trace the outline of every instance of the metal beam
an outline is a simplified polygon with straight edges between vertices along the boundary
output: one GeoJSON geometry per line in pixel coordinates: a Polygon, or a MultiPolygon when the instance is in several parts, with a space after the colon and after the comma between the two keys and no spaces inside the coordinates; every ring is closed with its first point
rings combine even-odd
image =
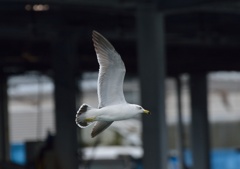
{"type": "Polygon", "coordinates": [[[190,77],[191,102],[192,117],[191,132],[192,151],[193,157],[193,169],[209,169],[210,167],[210,157],[209,128],[208,118],[207,101],[207,77],[205,73],[200,73],[202,74],[191,74],[190,77]]]}
{"type": "Polygon", "coordinates": [[[138,48],[139,60],[139,68],[141,87],[141,99],[143,107],[152,110],[152,116],[147,117],[143,117],[143,143],[144,153],[143,162],[144,168],[149,169],[157,168],[158,169],[163,168],[161,169],[167,168],[167,158],[168,152],[167,135],[167,131],[165,117],[165,41],[164,34],[165,36],[164,25],[165,21],[163,15],[157,11],[157,9],[152,6],[148,6],[144,5],[139,7],[137,15],[138,48]]]}
{"type": "Polygon", "coordinates": [[[57,155],[57,159],[61,168],[64,169],[78,169],[77,152],[77,127],[75,123],[76,105],[76,96],[77,86],[75,73],[76,71],[76,50],[77,52],[76,44],[76,40],[74,36],[68,30],[63,32],[59,33],[58,37],[53,46],[54,52],[53,61],[54,73],[55,95],[55,105],[56,127],[56,142],[55,148],[57,155]]]}
{"type": "Polygon", "coordinates": [[[0,73],[0,161],[9,161],[9,150],[10,146],[9,141],[9,135],[8,114],[7,103],[8,105],[7,88],[7,78],[5,74],[4,73],[0,73]]]}
{"type": "Polygon", "coordinates": [[[176,78],[176,82],[177,100],[177,115],[178,119],[177,126],[177,141],[178,151],[179,165],[179,169],[186,169],[186,167],[184,157],[184,148],[185,150],[184,141],[184,127],[182,117],[182,84],[181,79],[178,75],[176,78]]]}
{"type": "Polygon", "coordinates": [[[232,7],[233,11],[237,11],[233,9],[237,9],[235,7],[239,2],[235,0],[217,0],[219,1],[211,0],[181,0],[183,1],[175,0],[167,0],[169,1],[161,0],[152,0],[158,7],[159,11],[160,9],[164,14],[169,15],[174,15],[182,13],[189,13],[199,11],[207,12],[211,11],[213,12],[217,12],[216,8],[223,8],[224,6],[228,6],[230,10],[232,7]]]}

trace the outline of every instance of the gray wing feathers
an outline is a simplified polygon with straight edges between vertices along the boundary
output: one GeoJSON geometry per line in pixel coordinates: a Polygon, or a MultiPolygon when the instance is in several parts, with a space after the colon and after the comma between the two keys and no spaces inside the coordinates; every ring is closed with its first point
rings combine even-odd
{"type": "Polygon", "coordinates": [[[92,137],[94,137],[110,126],[113,122],[114,121],[110,122],[102,121],[97,121],[99,122],[95,122],[97,123],[95,124],[91,134],[92,137]]]}
{"type": "Polygon", "coordinates": [[[97,57],[100,67],[98,79],[98,90],[99,108],[109,105],[117,104],[122,103],[126,103],[123,92],[123,83],[126,70],[125,71],[125,66],[120,56],[115,50],[114,48],[109,41],[96,31],[93,31],[92,37],[97,57]]]}

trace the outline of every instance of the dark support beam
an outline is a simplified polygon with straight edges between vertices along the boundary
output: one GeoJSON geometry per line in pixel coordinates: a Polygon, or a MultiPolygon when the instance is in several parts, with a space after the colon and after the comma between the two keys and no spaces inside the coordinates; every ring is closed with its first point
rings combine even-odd
{"type": "Polygon", "coordinates": [[[7,88],[7,79],[6,75],[3,74],[5,73],[0,73],[0,161],[9,161],[9,145],[10,147],[9,140],[9,128],[8,121],[9,123],[8,116],[8,105],[7,88]]]}
{"type": "Polygon", "coordinates": [[[191,102],[192,119],[191,138],[192,143],[193,165],[193,169],[209,169],[210,167],[210,153],[209,132],[208,114],[207,103],[207,77],[205,73],[201,73],[203,74],[191,74],[190,77],[191,102]]]}
{"type": "Polygon", "coordinates": [[[163,169],[167,168],[168,145],[167,142],[167,130],[165,118],[165,45],[164,16],[159,12],[152,6],[147,6],[143,5],[138,8],[137,17],[137,29],[138,35],[137,40],[138,44],[139,64],[139,68],[141,87],[141,99],[143,107],[152,111],[152,115],[147,117],[145,115],[143,118],[143,143],[144,153],[143,162],[144,168],[148,169],[152,169],[154,168],[159,169],[163,169]]]}
{"type": "Polygon", "coordinates": [[[57,154],[57,159],[62,169],[78,169],[77,152],[77,127],[75,123],[76,105],[76,97],[77,85],[75,73],[76,71],[76,57],[77,47],[76,41],[73,35],[68,31],[64,32],[61,32],[56,40],[53,45],[54,54],[53,59],[54,74],[55,94],[55,99],[56,133],[55,149],[57,154]]]}
{"type": "Polygon", "coordinates": [[[186,166],[184,160],[184,148],[185,150],[184,143],[184,127],[182,117],[182,86],[181,79],[178,75],[176,78],[176,79],[177,103],[177,115],[178,119],[177,126],[177,143],[178,149],[179,165],[179,169],[186,169],[186,166]]]}

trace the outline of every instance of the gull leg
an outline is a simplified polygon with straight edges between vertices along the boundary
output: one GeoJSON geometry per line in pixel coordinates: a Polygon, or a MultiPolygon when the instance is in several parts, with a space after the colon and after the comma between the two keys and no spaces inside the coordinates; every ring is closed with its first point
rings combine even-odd
{"type": "Polygon", "coordinates": [[[84,121],[89,123],[90,122],[94,122],[95,121],[95,117],[88,117],[90,118],[86,118],[84,121]]]}

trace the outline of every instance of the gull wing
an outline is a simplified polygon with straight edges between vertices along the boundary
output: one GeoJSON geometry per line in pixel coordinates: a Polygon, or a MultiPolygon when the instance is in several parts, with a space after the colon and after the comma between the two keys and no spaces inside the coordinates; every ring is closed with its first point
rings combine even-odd
{"type": "Polygon", "coordinates": [[[98,92],[99,108],[104,107],[110,105],[125,103],[126,103],[125,98],[123,92],[123,83],[126,70],[123,62],[120,55],[119,55],[109,41],[105,38],[99,33],[95,31],[93,31],[92,36],[92,38],[98,61],[98,62],[100,66],[98,78],[98,92]]]}
{"type": "MultiPolygon", "coordinates": [[[[123,62],[120,55],[119,55],[109,41],[105,38],[99,33],[95,31],[93,31],[92,36],[92,38],[98,61],[98,62],[100,66],[98,78],[98,92],[99,108],[105,107],[105,106],[117,104],[126,103],[126,101],[123,92],[123,83],[126,70],[123,62]]],[[[110,122],[98,121],[95,125],[92,132],[91,136],[94,137],[110,126],[113,122],[114,121],[110,122]]]]}
{"type": "Polygon", "coordinates": [[[91,135],[92,139],[94,137],[103,131],[110,126],[113,122],[114,121],[111,122],[103,121],[100,121],[96,122],[96,123],[93,128],[91,135]]]}

